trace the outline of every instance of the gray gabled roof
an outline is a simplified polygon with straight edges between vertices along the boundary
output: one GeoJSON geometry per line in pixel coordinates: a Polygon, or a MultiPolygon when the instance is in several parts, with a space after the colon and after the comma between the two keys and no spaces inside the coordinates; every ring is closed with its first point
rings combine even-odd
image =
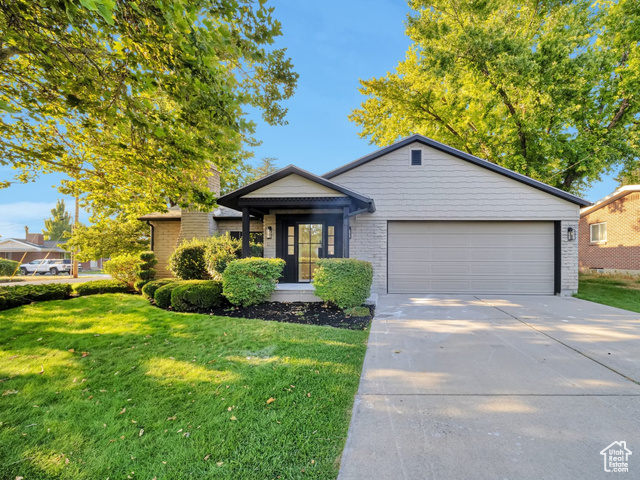
{"type": "Polygon", "coordinates": [[[591,205],[591,202],[536,180],[503,167],[436,141],[422,135],[415,134],[386,147],[380,149],[373,153],[360,158],[343,166],[326,173],[322,177],[327,179],[331,179],[341,174],[351,170],[387,154],[416,142],[428,146],[466,161],[517,181],[565,200],[583,207],[591,205]]]}
{"type": "Polygon", "coordinates": [[[236,210],[238,209],[238,200],[242,197],[250,193],[274,182],[290,175],[295,174],[319,184],[339,192],[367,206],[370,212],[375,211],[375,205],[373,199],[332,181],[302,169],[293,165],[290,165],[277,171],[258,180],[225,195],[221,196],[218,200],[218,204],[236,210]]]}

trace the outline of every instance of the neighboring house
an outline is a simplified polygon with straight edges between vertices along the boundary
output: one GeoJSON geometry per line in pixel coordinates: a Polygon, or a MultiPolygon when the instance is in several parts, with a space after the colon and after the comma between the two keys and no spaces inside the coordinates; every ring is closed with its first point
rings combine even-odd
{"type": "Polygon", "coordinates": [[[27,233],[25,239],[8,238],[4,239],[0,238],[0,258],[12,260],[22,263],[28,263],[34,260],[46,258],[49,259],[58,259],[69,258],[67,252],[58,246],[58,242],[52,241],[44,241],[44,234],[27,233]]]}
{"type": "Polygon", "coordinates": [[[581,210],[579,232],[579,251],[580,269],[584,271],[595,270],[605,273],[617,273],[640,274],[640,185],[630,185],[619,188],[612,194],[581,210]]]}
{"type": "MultiPolygon", "coordinates": [[[[290,166],[219,198],[220,209],[210,213],[182,211],[173,208],[167,213],[142,216],[152,227],[153,248],[159,258],[158,273],[167,277],[166,257],[182,239],[207,236],[226,231],[242,233],[244,255],[249,253],[248,232],[263,231],[265,256],[286,259],[283,283],[308,283],[313,279],[317,258],[350,257],[370,261],[374,267],[374,291],[387,293],[530,294],[572,294],[578,288],[578,243],[575,238],[581,208],[591,203],[565,192],[422,136],[414,135],[321,176],[290,166]]],[[[218,175],[213,175],[210,179],[212,191],[219,191],[218,175]]]]}
{"type": "MultiPolygon", "coordinates": [[[[65,242],[60,242],[44,240],[44,235],[41,233],[26,233],[26,239],[7,238],[5,239],[0,238],[0,258],[3,258],[20,262],[21,264],[28,263],[34,260],[43,259],[66,259],[70,258],[70,253],[60,247],[65,242]]],[[[102,268],[104,259],[98,259],[85,262],[79,262],[82,266],[83,271],[98,270],[102,268]]]]}

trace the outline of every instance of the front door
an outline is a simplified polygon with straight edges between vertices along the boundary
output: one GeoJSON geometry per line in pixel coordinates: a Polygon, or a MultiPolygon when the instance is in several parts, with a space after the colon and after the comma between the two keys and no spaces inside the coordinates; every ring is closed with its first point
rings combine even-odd
{"type": "Polygon", "coordinates": [[[317,267],[317,259],[326,258],[340,257],[342,251],[338,237],[339,222],[331,217],[326,218],[308,217],[290,218],[282,221],[281,253],[281,257],[286,261],[282,282],[287,283],[308,283],[312,281],[317,267]]]}

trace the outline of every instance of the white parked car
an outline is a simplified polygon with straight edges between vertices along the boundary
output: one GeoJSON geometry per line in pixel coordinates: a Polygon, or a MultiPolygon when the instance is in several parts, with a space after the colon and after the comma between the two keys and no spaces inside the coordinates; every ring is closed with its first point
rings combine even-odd
{"type": "MultiPolygon", "coordinates": [[[[72,264],[71,260],[55,259],[39,259],[28,263],[20,265],[20,271],[22,275],[37,274],[42,275],[49,273],[52,275],[56,275],[63,273],[71,274],[72,264]]],[[[79,272],[82,270],[82,266],[78,265],[79,272]]]]}

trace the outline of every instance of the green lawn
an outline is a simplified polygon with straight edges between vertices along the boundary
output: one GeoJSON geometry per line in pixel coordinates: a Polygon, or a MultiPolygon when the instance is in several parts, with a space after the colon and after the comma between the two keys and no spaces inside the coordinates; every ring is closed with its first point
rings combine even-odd
{"type": "Polygon", "coordinates": [[[336,478],[366,347],[368,332],[191,314],[178,314],[156,309],[138,296],[114,294],[40,303],[0,313],[0,478],[128,479],[230,478],[241,479],[336,478]]]}
{"type": "Polygon", "coordinates": [[[640,312],[640,277],[604,275],[580,275],[579,286],[578,292],[575,297],[615,307],[633,311],[640,312]]]}

